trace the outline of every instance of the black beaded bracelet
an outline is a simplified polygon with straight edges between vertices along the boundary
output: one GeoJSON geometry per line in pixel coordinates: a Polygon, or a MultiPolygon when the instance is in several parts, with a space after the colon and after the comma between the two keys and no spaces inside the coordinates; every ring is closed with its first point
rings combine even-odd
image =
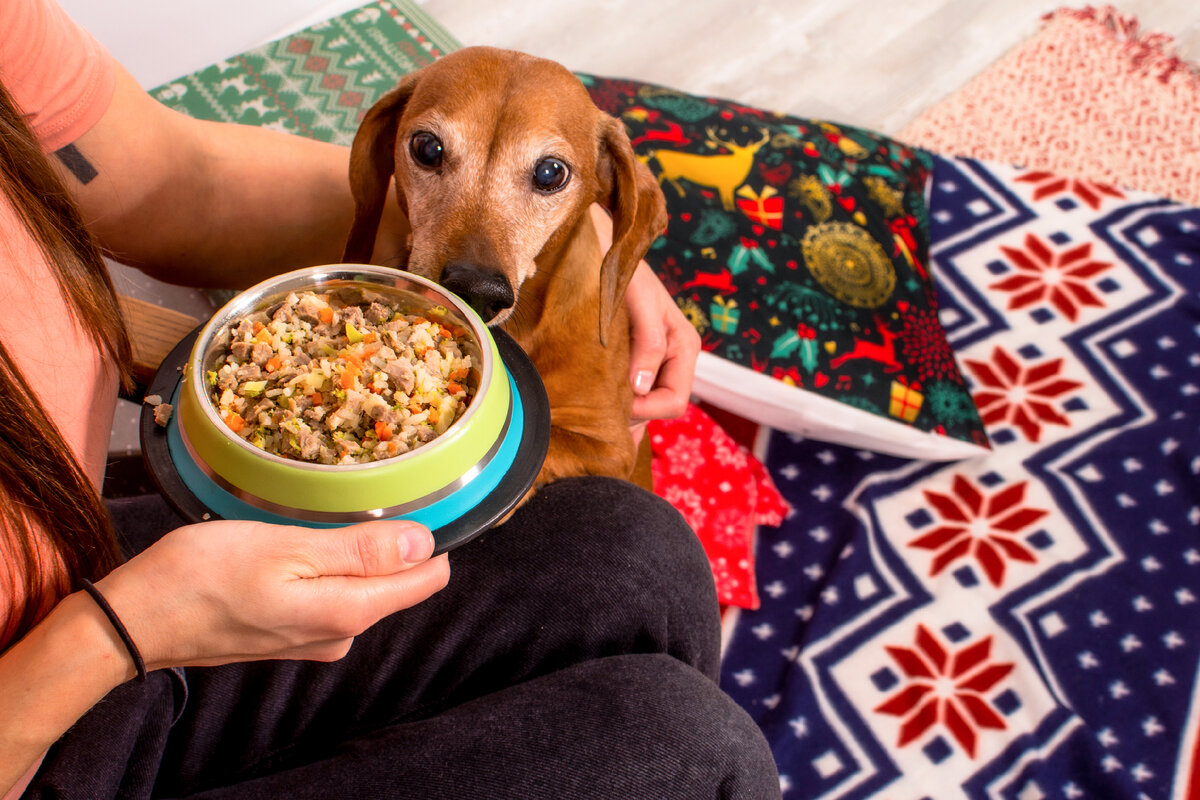
{"type": "Polygon", "coordinates": [[[92,598],[105,614],[121,639],[133,660],[137,675],[137,680],[146,681],[147,673],[144,660],[129,633],[101,592],[88,579],[82,579],[82,587],[92,598]]]}

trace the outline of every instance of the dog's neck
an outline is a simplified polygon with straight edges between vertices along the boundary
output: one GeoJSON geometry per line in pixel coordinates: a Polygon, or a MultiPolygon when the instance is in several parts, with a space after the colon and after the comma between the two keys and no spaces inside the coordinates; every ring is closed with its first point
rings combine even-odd
{"type": "MultiPolygon", "coordinates": [[[[520,287],[516,309],[501,327],[529,352],[541,344],[539,333],[550,329],[560,336],[565,332],[572,336],[599,340],[597,310],[599,306],[600,266],[603,254],[589,213],[582,213],[568,235],[552,238],[536,259],[538,270],[520,287]],[[548,323],[552,315],[554,324],[548,323]]],[[[546,346],[565,345],[561,342],[546,342],[546,346]]]]}

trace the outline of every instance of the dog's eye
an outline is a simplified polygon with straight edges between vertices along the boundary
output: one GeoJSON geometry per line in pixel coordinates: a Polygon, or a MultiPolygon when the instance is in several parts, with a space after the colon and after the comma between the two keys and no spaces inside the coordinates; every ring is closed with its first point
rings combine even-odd
{"type": "Polygon", "coordinates": [[[413,157],[420,165],[430,168],[437,168],[441,166],[443,153],[443,146],[440,140],[432,134],[427,132],[418,132],[411,137],[410,144],[410,150],[413,157]]]}
{"type": "Polygon", "coordinates": [[[533,185],[540,191],[550,193],[562,189],[568,182],[570,174],[566,165],[560,159],[547,157],[541,160],[535,166],[533,174],[533,185]]]}

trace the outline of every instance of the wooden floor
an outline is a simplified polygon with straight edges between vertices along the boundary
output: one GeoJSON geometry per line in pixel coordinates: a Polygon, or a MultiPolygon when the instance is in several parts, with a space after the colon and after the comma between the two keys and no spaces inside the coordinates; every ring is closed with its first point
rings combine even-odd
{"type": "MultiPolygon", "coordinates": [[[[526,0],[501,4],[490,0],[425,0],[421,5],[464,44],[484,44],[512,48],[555,59],[574,70],[649,81],[692,92],[720,96],[777,111],[858,125],[893,134],[920,112],[954,90],[1037,29],[1041,15],[1061,6],[1084,7],[1086,2],[1037,0],[748,0],[526,0]]],[[[1178,39],[1181,55],[1200,62],[1200,3],[1195,0],[1116,0],[1120,13],[1137,16],[1145,29],[1171,33],[1178,39]]]]}

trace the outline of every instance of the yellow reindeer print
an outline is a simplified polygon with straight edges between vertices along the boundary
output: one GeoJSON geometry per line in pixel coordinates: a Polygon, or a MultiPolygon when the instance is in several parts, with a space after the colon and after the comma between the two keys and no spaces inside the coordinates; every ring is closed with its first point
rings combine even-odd
{"type": "Polygon", "coordinates": [[[669,182],[682,197],[685,193],[679,181],[686,180],[695,185],[716,189],[725,209],[731,211],[735,209],[734,195],[747,178],[752,168],[754,155],[770,141],[770,130],[762,129],[762,139],[748,145],[740,145],[733,141],[720,139],[713,128],[708,127],[706,143],[713,148],[724,147],[729,153],[706,154],[686,153],[669,150],[655,150],[647,154],[646,159],[655,158],[659,165],[658,182],[669,182]]]}

